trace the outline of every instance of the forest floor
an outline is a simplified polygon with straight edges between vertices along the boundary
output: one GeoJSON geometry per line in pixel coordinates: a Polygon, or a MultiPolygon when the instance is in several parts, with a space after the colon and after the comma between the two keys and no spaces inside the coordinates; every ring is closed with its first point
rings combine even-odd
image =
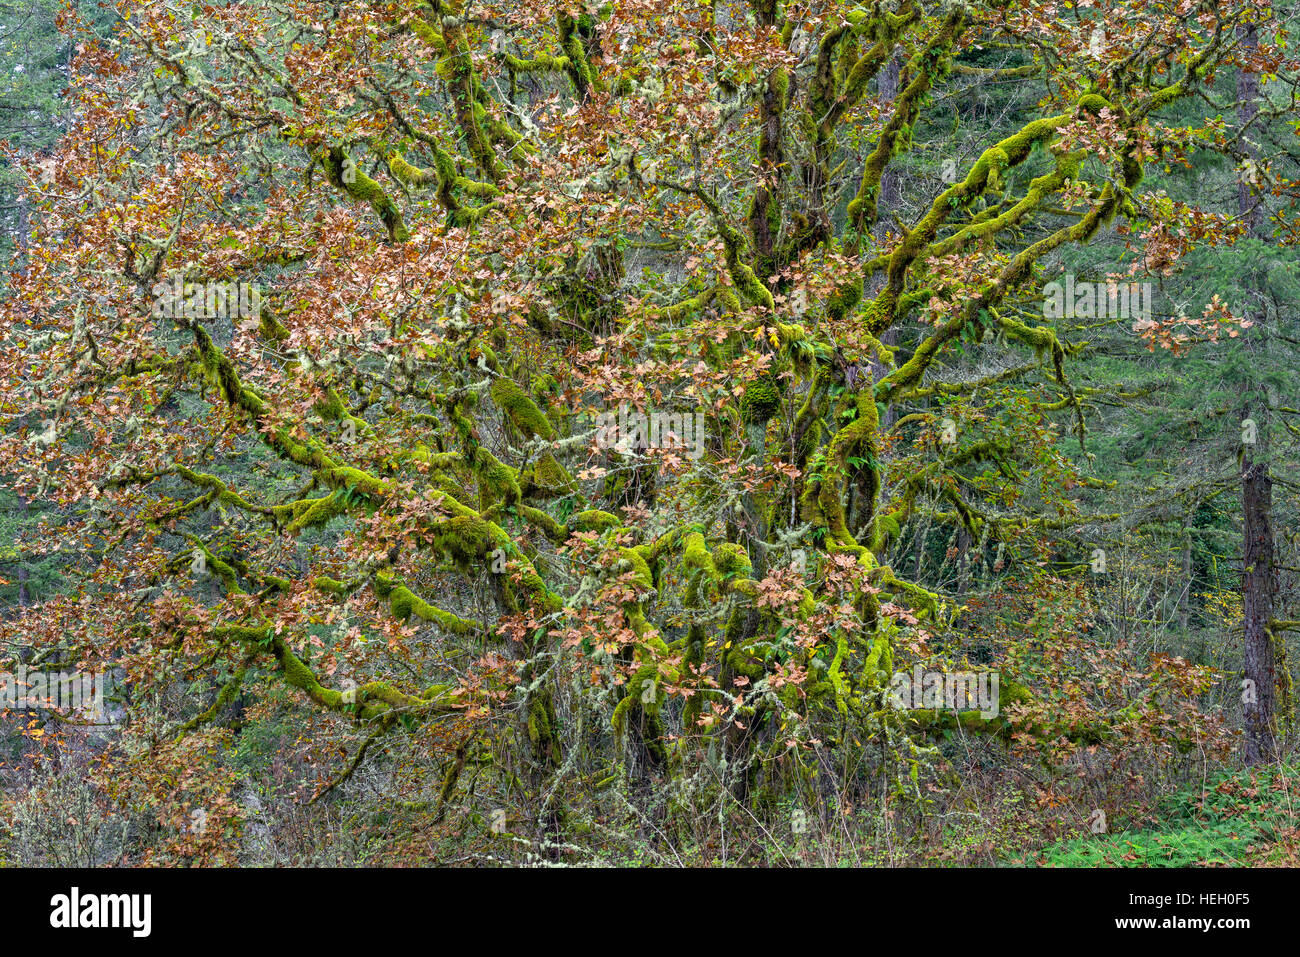
{"type": "Polygon", "coordinates": [[[1270,766],[1218,775],[1162,799],[1157,811],[1159,823],[1150,829],[1120,831],[1069,840],[1049,849],[1045,862],[1048,866],[1077,867],[1293,866],[1300,864],[1300,766],[1270,766]]]}

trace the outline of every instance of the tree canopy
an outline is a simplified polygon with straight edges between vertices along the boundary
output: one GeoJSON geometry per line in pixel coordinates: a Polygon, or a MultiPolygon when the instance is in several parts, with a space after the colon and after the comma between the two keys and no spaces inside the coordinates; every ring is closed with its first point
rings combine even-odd
{"type": "Polygon", "coordinates": [[[713,857],[710,821],[725,812],[793,834],[889,807],[922,822],[984,762],[1013,763],[1057,789],[1068,769],[1103,761],[1111,778],[1071,799],[1119,815],[1125,790],[1176,778],[1194,761],[1226,762],[1259,661],[1223,643],[1244,626],[1277,681],[1247,730],[1275,757],[1293,716],[1285,637],[1296,625],[1285,554],[1241,561],[1242,527],[1282,530],[1293,513],[1295,292],[1295,77],[1282,13],[1258,2],[983,0],[974,3],[680,0],[523,4],[406,0],[197,4],[123,0],[111,21],[66,11],[71,73],[57,148],[13,150],[33,211],[0,307],[1,470],[15,496],[14,559],[59,570],[32,600],[13,598],[0,637],[22,661],[112,674],[113,729],[92,746],[105,795],[145,807],[168,836],[137,853],[233,862],[250,813],[240,790],[292,755],[277,781],[316,809],[356,805],[360,780],[381,774],[388,808],[414,831],[576,860],[621,833],[713,857]],[[898,693],[956,673],[993,692],[992,706],[898,693]],[[1282,494],[1234,504],[1251,465],[1282,494]]]}

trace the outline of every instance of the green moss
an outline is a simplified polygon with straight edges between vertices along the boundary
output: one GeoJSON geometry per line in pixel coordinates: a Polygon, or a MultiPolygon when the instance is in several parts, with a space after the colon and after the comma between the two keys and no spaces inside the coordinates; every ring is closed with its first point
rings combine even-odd
{"type": "Polygon", "coordinates": [[[1094,114],[1099,114],[1105,109],[1113,109],[1111,103],[1104,97],[1094,92],[1090,92],[1081,96],[1077,102],[1077,106],[1081,112],[1086,112],[1094,114]]]}
{"type": "Polygon", "coordinates": [[[842,320],[861,301],[863,292],[863,280],[858,278],[835,289],[827,299],[826,308],[829,317],[834,320],[842,320]]]}
{"type": "Polygon", "coordinates": [[[625,695],[615,708],[612,717],[612,725],[616,733],[621,734],[625,731],[627,714],[634,707],[639,705],[648,713],[657,712],[663,693],[656,685],[655,703],[641,703],[641,697],[647,685],[658,680],[659,670],[656,664],[651,663],[642,666],[627,683],[625,695]]]}
{"type": "Polygon", "coordinates": [[[421,619],[438,625],[448,632],[459,635],[465,635],[481,631],[481,626],[478,622],[463,618],[432,605],[421,598],[404,585],[393,582],[387,575],[376,575],[375,584],[376,594],[389,600],[391,613],[397,618],[404,621],[413,615],[421,619]]]}
{"type": "Polygon", "coordinates": [[[752,564],[746,551],[740,544],[724,543],[714,548],[712,557],[714,566],[721,575],[727,578],[745,578],[749,576],[752,570],[752,564]]]}
{"type": "Polygon", "coordinates": [[[462,567],[467,567],[484,561],[490,552],[499,547],[505,549],[511,544],[507,536],[494,534],[493,526],[479,517],[459,516],[436,524],[432,536],[432,543],[436,549],[445,554],[462,567]]]}
{"type": "Polygon", "coordinates": [[[827,680],[834,695],[836,707],[843,714],[847,714],[847,699],[849,695],[849,689],[842,673],[843,664],[848,652],[848,643],[845,636],[839,635],[836,641],[836,651],[827,673],[827,680]]]}
{"type": "Polygon", "coordinates": [[[348,589],[346,583],[321,575],[323,576],[316,576],[313,580],[313,585],[319,590],[341,597],[345,596],[348,589]]]}
{"type": "Polygon", "coordinates": [[[413,610],[413,594],[403,587],[391,596],[390,608],[395,617],[404,621],[409,618],[413,610]]]}
{"type": "MultiPolygon", "coordinates": [[[[541,529],[548,539],[557,544],[563,544],[568,538],[568,529],[542,510],[526,505],[521,504],[518,508],[518,512],[525,520],[541,529]]],[[[534,563],[538,565],[538,559],[534,558],[534,563]]]]}
{"type": "Polygon", "coordinates": [[[553,763],[559,758],[560,750],[556,735],[556,719],[553,702],[549,692],[542,690],[530,694],[527,705],[527,717],[526,724],[528,737],[533,746],[535,757],[545,764],[553,763]]]}
{"type": "Polygon", "coordinates": [[[741,404],[742,414],[746,422],[760,424],[772,418],[780,408],[781,394],[771,377],[752,382],[746,386],[742,396],[741,404]]]}
{"type": "Polygon", "coordinates": [[[703,535],[697,531],[692,531],[685,535],[683,542],[683,560],[686,567],[700,570],[711,580],[715,582],[719,581],[720,576],[711,556],[703,535]]]}
{"type": "Polygon", "coordinates": [[[647,590],[653,590],[655,586],[652,573],[644,557],[637,550],[629,548],[619,548],[619,554],[622,560],[626,562],[634,574],[637,583],[647,590]]]}
{"type": "Polygon", "coordinates": [[[273,508],[273,512],[282,520],[287,519],[286,531],[291,534],[296,534],[307,528],[323,526],[333,519],[347,512],[347,502],[345,496],[336,491],[321,498],[302,500],[273,508]]]}
{"type": "Polygon", "coordinates": [[[733,286],[719,286],[717,290],[717,296],[723,305],[724,311],[728,314],[736,314],[742,311],[743,305],[733,286]]]}
{"type": "Polygon", "coordinates": [[[538,437],[549,440],[554,438],[555,432],[553,427],[539,408],[512,379],[503,376],[495,379],[491,385],[489,391],[494,401],[514,426],[528,438],[538,437]]]}
{"type": "Polygon", "coordinates": [[[790,76],[783,68],[777,68],[772,71],[770,79],[770,87],[783,104],[788,99],[790,84],[790,76]]]}
{"type": "Polygon", "coordinates": [[[475,451],[473,463],[475,473],[479,480],[480,494],[485,507],[490,504],[498,502],[508,505],[517,504],[522,496],[516,471],[500,461],[480,445],[475,451]]]}
{"type": "Polygon", "coordinates": [[[551,453],[547,452],[540,457],[534,467],[533,475],[535,483],[541,488],[548,491],[570,493],[576,491],[578,485],[572,476],[554,457],[551,453]]]}
{"type": "Polygon", "coordinates": [[[341,147],[334,147],[317,156],[331,183],[353,198],[367,202],[382,221],[392,242],[403,243],[409,239],[409,232],[399,209],[379,184],[364,173],[352,162],[341,147]]]}
{"type": "Polygon", "coordinates": [[[876,459],[876,435],[878,427],[878,410],[874,399],[868,391],[858,395],[856,403],[857,418],[836,433],[827,450],[827,462],[817,495],[817,503],[834,542],[840,546],[862,553],[846,529],[841,484],[848,476],[847,459],[861,448],[869,462],[862,468],[867,483],[863,491],[869,521],[874,529],[875,506],[880,486],[880,469],[876,459]]]}
{"type": "Polygon", "coordinates": [[[598,532],[621,527],[623,523],[618,517],[606,511],[591,509],[576,513],[569,520],[569,528],[573,531],[594,531],[598,532]]]}
{"type": "Polygon", "coordinates": [[[384,483],[362,470],[345,466],[333,466],[325,470],[323,478],[331,486],[337,488],[350,488],[368,496],[382,497],[386,490],[384,483]]]}

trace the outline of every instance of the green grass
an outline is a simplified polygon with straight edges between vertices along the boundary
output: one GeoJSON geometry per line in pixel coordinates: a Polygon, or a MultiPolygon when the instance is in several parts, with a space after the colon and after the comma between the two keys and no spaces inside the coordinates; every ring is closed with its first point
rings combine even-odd
{"type": "Polygon", "coordinates": [[[1300,767],[1273,766],[1215,776],[1163,799],[1159,804],[1160,827],[1095,835],[1060,843],[1048,851],[1045,865],[1064,867],[1167,867],[1244,865],[1274,858],[1273,850],[1288,853],[1294,847],[1300,798],[1300,767]]]}

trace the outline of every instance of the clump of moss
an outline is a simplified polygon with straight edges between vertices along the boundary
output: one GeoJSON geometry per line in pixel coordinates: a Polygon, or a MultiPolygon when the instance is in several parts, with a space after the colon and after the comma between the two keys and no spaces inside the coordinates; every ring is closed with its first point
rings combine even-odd
{"type": "Polygon", "coordinates": [[[742,413],[746,422],[757,424],[763,423],[772,418],[780,407],[781,396],[776,384],[771,378],[764,378],[751,383],[745,388],[741,403],[742,413]]]}
{"type": "Polygon", "coordinates": [[[548,452],[541,456],[534,467],[534,483],[544,490],[551,491],[572,492],[576,490],[576,483],[570,473],[548,452]]]}
{"type": "Polygon", "coordinates": [[[748,578],[752,569],[752,564],[744,548],[738,544],[730,543],[723,543],[713,549],[712,557],[715,568],[723,576],[729,578],[748,578]]]}
{"type": "Polygon", "coordinates": [[[297,501],[285,506],[275,506],[277,517],[290,519],[287,529],[290,533],[297,533],[307,528],[323,526],[347,511],[347,499],[341,492],[336,491],[324,497],[297,501]]]}
{"type": "Polygon", "coordinates": [[[836,289],[827,297],[826,308],[829,317],[836,320],[841,320],[861,301],[863,292],[863,284],[860,278],[836,289]]]}
{"type": "Polygon", "coordinates": [[[478,477],[481,497],[485,504],[501,501],[508,505],[517,504],[522,496],[515,470],[501,462],[484,448],[480,447],[476,450],[474,460],[475,472],[478,477]]]}
{"type": "Polygon", "coordinates": [[[439,523],[436,527],[432,543],[434,547],[451,558],[462,568],[482,562],[489,553],[499,547],[504,548],[510,543],[507,537],[494,535],[492,526],[480,518],[468,516],[458,516],[439,523]]]}
{"type": "Polygon", "coordinates": [[[692,529],[683,536],[683,562],[687,568],[698,569],[711,579],[716,581],[718,577],[718,571],[713,561],[703,535],[698,529],[692,529]]]}
{"type": "Polygon", "coordinates": [[[632,571],[637,582],[640,586],[648,590],[653,590],[655,586],[653,576],[648,564],[642,554],[636,550],[629,548],[620,548],[619,553],[621,558],[632,571]]]}
{"type": "Polygon", "coordinates": [[[608,512],[596,509],[589,509],[574,514],[569,521],[569,528],[574,531],[593,531],[598,532],[619,527],[623,524],[618,517],[608,512]]]}
{"type": "Polygon", "coordinates": [[[541,410],[511,378],[499,377],[492,382],[489,391],[494,401],[514,426],[528,438],[540,437],[548,440],[554,437],[554,429],[541,410]]]}

